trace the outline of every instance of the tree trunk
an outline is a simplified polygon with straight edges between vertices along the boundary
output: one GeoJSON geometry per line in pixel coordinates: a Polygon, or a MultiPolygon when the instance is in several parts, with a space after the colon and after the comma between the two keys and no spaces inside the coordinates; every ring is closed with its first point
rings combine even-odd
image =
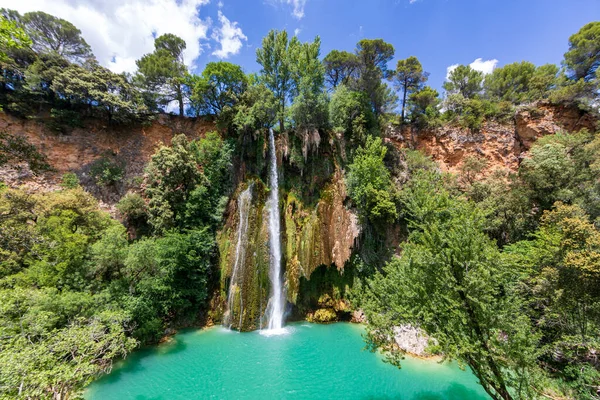
{"type": "Polygon", "coordinates": [[[503,400],[511,400],[513,399],[506,387],[505,381],[500,370],[492,356],[488,345],[474,311],[468,301],[466,294],[461,290],[459,290],[459,295],[468,314],[470,324],[474,331],[482,347],[487,352],[487,362],[493,374],[497,381],[497,385],[490,381],[489,384],[500,396],[503,400]]]}
{"type": "Polygon", "coordinates": [[[184,105],[182,91],[181,85],[178,85],[177,90],[177,100],[179,104],[179,114],[180,116],[184,116],[184,105]]]}
{"type": "Polygon", "coordinates": [[[405,85],[403,92],[402,110],[401,117],[401,122],[404,123],[405,117],[405,108],[407,92],[406,87],[405,85]]]}

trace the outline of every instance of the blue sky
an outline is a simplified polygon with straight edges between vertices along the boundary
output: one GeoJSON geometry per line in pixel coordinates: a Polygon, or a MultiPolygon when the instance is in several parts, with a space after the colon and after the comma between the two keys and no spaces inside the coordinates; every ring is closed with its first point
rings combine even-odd
{"type": "Polygon", "coordinates": [[[301,41],[311,40],[317,35],[321,36],[323,57],[332,49],[352,51],[361,38],[381,38],[393,44],[396,50],[395,60],[388,65],[393,69],[397,60],[416,55],[430,74],[430,85],[440,90],[449,66],[457,64],[470,64],[480,59],[474,66],[489,71],[495,65],[501,66],[511,62],[527,60],[539,65],[546,63],[560,63],[568,45],[568,37],[589,22],[600,19],[600,0],[282,0],[17,0],[0,0],[0,7],[16,8],[19,12],[44,11],[70,21],[80,28],[100,63],[117,72],[135,72],[135,61],[153,49],[154,35],[173,33],[187,41],[185,58],[192,72],[201,72],[207,62],[223,59],[241,65],[246,72],[257,72],[259,68],[255,61],[255,52],[270,29],[285,29],[292,33],[298,30],[301,41]]]}
{"type": "MultiPolygon", "coordinates": [[[[300,20],[293,15],[293,5],[282,2],[255,0],[223,0],[223,12],[229,19],[237,21],[248,39],[238,54],[229,57],[228,61],[241,64],[248,73],[259,69],[255,61],[255,49],[260,46],[262,37],[271,29],[301,30],[298,35],[302,41],[312,40],[318,34],[322,39],[322,57],[333,49],[352,51],[360,38],[381,38],[393,44],[397,55],[389,67],[394,67],[397,59],[415,55],[420,59],[426,71],[430,72],[430,85],[439,89],[445,79],[447,67],[454,64],[468,64],[479,58],[498,61],[499,66],[517,61],[527,60],[539,65],[546,63],[560,63],[568,45],[568,38],[586,23],[600,19],[600,0],[419,0],[412,3],[408,0],[306,0],[304,15],[300,20]]],[[[216,58],[207,52],[198,59],[199,66],[216,58]]],[[[218,4],[211,4],[201,10],[213,15],[218,4]]]]}

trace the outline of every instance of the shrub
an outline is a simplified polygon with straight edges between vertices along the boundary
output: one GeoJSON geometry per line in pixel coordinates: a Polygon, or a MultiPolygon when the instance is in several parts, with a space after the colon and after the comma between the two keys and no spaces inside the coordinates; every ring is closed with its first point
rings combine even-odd
{"type": "Polygon", "coordinates": [[[114,184],[122,180],[125,173],[123,165],[113,160],[104,157],[96,161],[91,165],[90,172],[91,175],[94,179],[97,185],[106,186],[114,184]]]}
{"type": "Polygon", "coordinates": [[[61,185],[64,189],[73,189],[79,186],[80,182],[79,179],[75,173],[68,172],[70,173],[66,173],[62,176],[61,185]]]}

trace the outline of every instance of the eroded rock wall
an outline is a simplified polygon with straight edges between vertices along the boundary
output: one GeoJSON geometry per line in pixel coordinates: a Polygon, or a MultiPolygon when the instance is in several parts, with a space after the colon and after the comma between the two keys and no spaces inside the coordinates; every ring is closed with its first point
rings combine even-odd
{"type": "Polygon", "coordinates": [[[537,104],[518,109],[511,121],[504,123],[486,121],[478,133],[465,128],[447,126],[434,130],[416,130],[409,127],[388,127],[386,135],[389,141],[399,148],[414,148],[422,151],[431,157],[439,166],[442,171],[459,172],[467,157],[483,158],[488,163],[482,175],[491,174],[494,170],[501,169],[516,172],[521,161],[535,141],[543,136],[557,133],[561,131],[576,132],[582,129],[595,130],[596,122],[591,115],[573,107],[557,106],[546,104],[537,104]]]}

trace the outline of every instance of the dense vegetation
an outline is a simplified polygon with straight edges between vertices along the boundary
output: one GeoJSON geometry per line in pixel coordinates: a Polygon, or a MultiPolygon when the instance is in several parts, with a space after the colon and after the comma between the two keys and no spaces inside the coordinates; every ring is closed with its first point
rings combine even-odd
{"type": "MultiPolygon", "coordinates": [[[[436,339],[431,349],[470,367],[493,399],[549,397],[599,398],[600,366],[597,359],[600,334],[600,139],[597,131],[563,132],[537,141],[515,175],[499,173],[478,179],[485,166],[479,159],[467,159],[459,176],[442,175],[431,161],[414,150],[399,151],[380,139],[390,123],[417,133],[450,124],[477,132],[486,120],[510,121],[517,107],[535,108],[540,102],[578,108],[583,113],[597,113],[600,72],[600,23],[590,23],[571,37],[562,67],[519,62],[496,69],[486,76],[466,65],[455,67],[444,86],[444,97],[427,85],[428,74],[415,56],[398,61],[395,69],[388,68],[396,50],[382,39],[361,39],[354,52],[334,50],[321,60],[319,38],[305,44],[283,31],[270,31],[256,54],[261,73],[247,75],[239,66],[226,62],[209,63],[200,75],[190,74],[182,57],[186,42],[170,33],[156,38],[154,51],[137,61],[137,74],[116,74],[98,64],[79,30],[69,22],[41,12],[20,14],[3,8],[0,13],[0,107],[14,115],[41,120],[61,133],[85,125],[87,119],[100,119],[112,124],[145,123],[174,104],[182,115],[212,117],[220,130],[193,142],[181,134],[158,149],[146,167],[142,183],[118,202],[119,222],[100,210],[95,199],[80,186],[77,175],[65,174],[60,192],[37,193],[1,186],[0,192],[0,398],[69,398],[139,344],[156,342],[171,327],[202,323],[218,277],[215,239],[229,195],[234,192],[233,164],[245,162],[248,174],[264,175],[265,129],[273,127],[288,148],[284,159],[289,189],[309,202],[319,190],[314,183],[332,175],[334,167],[344,172],[349,197],[363,227],[360,245],[349,266],[356,274],[352,300],[367,313],[370,345],[387,347],[395,326],[408,323],[419,327],[436,339]],[[406,238],[395,258],[385,238],[392,226],[399,226],[406,238]]],[[[50,168],[40,153],[20,138],[0,132],[0,165],[26,162],[35,173],[50,168]]],[[[90,171],[97,184],[110,185],[123,179],[122,168],[108,160],[99,160],[90,171]]],[[[400,362],[399,353],[392,351],[391,360],[400,362]]]]}

